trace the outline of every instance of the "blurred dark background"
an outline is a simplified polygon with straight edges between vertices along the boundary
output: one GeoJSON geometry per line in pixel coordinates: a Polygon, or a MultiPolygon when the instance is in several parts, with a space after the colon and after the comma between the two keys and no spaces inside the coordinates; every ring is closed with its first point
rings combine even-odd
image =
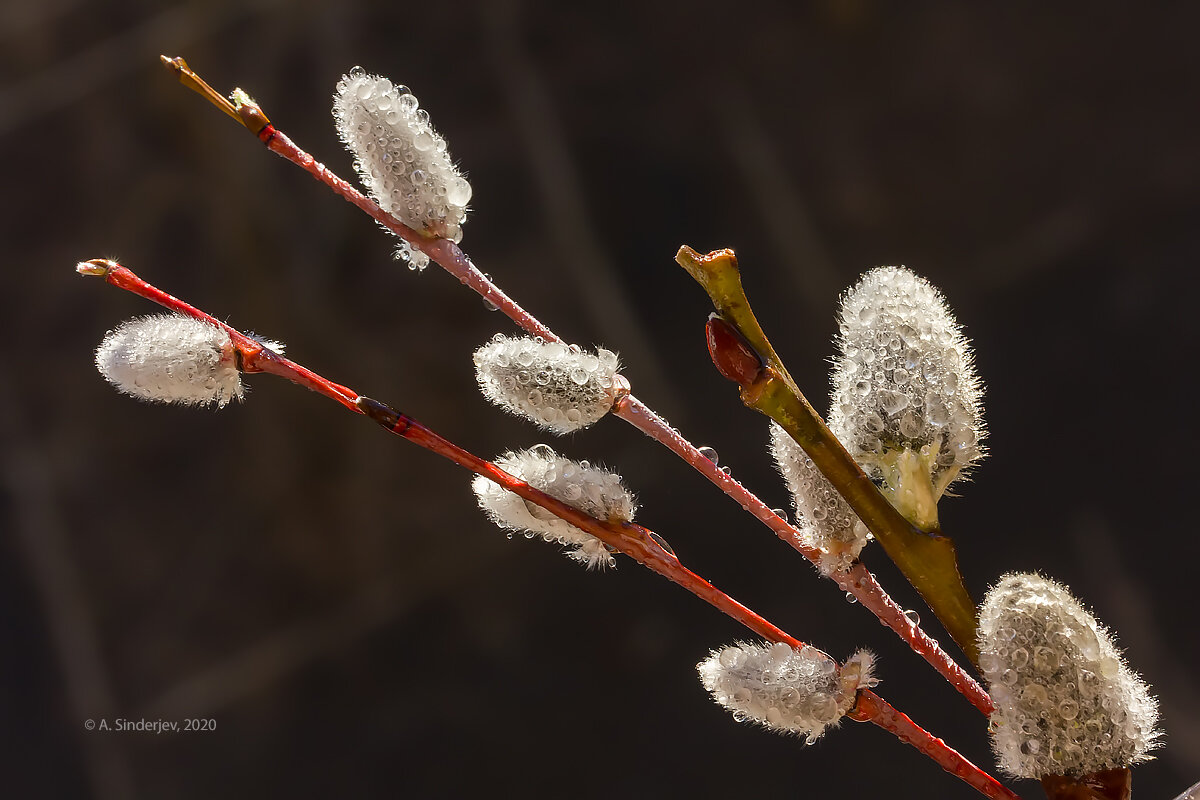
{"type": "MultiPolygon", "coordinates": [[[[873,264],[905,263],[942,287],[975,342],[987,394],[991,456],[942,512],[975,597],[1005,571],[1038,569],[1065,582],[1110,625],[1161,699],[1167,746],[1135,775],[1135,798],[1170,798],[1200,778],[1200,708],[1192,477],[1198,437],[1193,373],[1200,196],[1195,5],[788,2],[563,4],[547,2],[336,3],[7,0],[0,7],[0,139],[6,156],[3,239],[10,252],[0,304],[8,365],[0,406],[0,776],[4,796],[100,798],[581,796],[975,797],[967,788],[872,726],[847,724],[812,747],[735,723],[705,697],[692,668],[709,650],[746,634],[725,617],[627,561],[612,574],[588,574],[542,543],[506,539],[475,509],[467,474],[286,383],[259,378],[247,403],[218,413],[138,404],[111,391],[91,367],[91,352],[108,328],[153,306],[72,273],[75,261],[106,255],[233,324],[284,340],[300,362],[395,405],[484,456],[547,438],[487,405],[475,388],[469,352],[508,323],[435,267],[417,276],[390,259],[392,243],[375,225],[176,83],[157,55],[182,55],[220,90],[244,86],[293,139],[348,178],[351,170],[328,119],[335,80],[355,63],[413,87],[476,189],[463,247],[514,296],[570,340],[619,349],[636,392],[776,507],[789,504],[765,450],[766,428],[711,367],[702,340],[707,298],[671,260],[678,246],[737,249],[752,303],[798,381],[823,409],[837,294],[873,264]],[[216,719],[216,732],[166,735],[85,732],[85,718],[216,719]]],[[[879,652],[882,695],[990,770],[984,721],[900,642],[708,484],[618,420],[552,444],[620,470],[644,503],[639,519],[669,539],[684,562],[800,637],[842,658],[861,645],[879,652]]],[[[864,557],[904,606],[918,601],[877,548],[864,557]]]]}

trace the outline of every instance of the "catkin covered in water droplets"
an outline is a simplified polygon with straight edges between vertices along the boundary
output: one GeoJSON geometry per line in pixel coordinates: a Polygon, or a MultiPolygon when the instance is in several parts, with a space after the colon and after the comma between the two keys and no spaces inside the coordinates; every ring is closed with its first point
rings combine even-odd
{"type": "MultiPolygon", "coordinates": [[[[333,114],[339,137],[355,157],[355,166],[368,193],[386,211],[417,231],[459,241],[472,191],[470,185],[452,163],[444,140],[431,126],[427,112],[420,108],[417,99],[406,87],[355,68],[338,82],[334,95],[333,114]]],[[[402,241],[397,254],[419,270],[428,264],[428,256],[402,241]]]]}
{"type": "Polygon", "coordinates": [[[594,354],[556,342],[545,342],[529,337],[512,338],[497,334],[474,354],[477,379],[484,395],[497,405],[525,417],[545,429],[561,434],[580,429],[596,422],[611,410],[622,384],[618,375],[619,359],[614,352],[600,348],[594,354]]]}
{"type": "MultiPolygon", "coordinates": [[[[216,325],[179,314],[162,314],[131,320],[108,332],[95,354],[95,363],[101,374],[121,392],[147,401],[197,406],[212,405],[223,407],[232,399],[241,400],[245,391],[236,365],[234,348],[228,334],[216,325]]],[[[282,351],[282,345],[270,343],[276,351],[282,351]]]]}
{"type": "Polygon", "coordinates": [[[880,267],[870,271],[842,298],[829,421],[829,428],[840,437],[852,456],[875,478],[889,480],[889,470],[895,470],[897,454],[908,451],[921,460],[921,470],[928,472],[935,501],[953,480],[981,458],[985,432],[981,404],[982,386],[976,375],[970,346],[940,293],[927,280],[902,267],[880,267]]]}
{"type": "Polygon", "coordinates": [[[1017,573],[1004,576],[988,593],[981,606],[979,623],[980,667],[997,708],[991,718],[992,745],[1001,770],[1018,777],[1039,778],[1045,775],[1083,776],[1094,772],[1129,766],[1148,759],[1147,753],[1157,745],[1157,704],[1145,683],[1126,665],[1106,629],[1080,605],[1064,586],[1035,574],[1017,573]]]}
{"type": "Polygon", "coordinates": [[[851,566],[869,540],[866,527],[798,444],[778,424],[771,422],[770,426],[771,452],[792,496],[797,515],[796,526],[801,535],[802,542],[821,551],[818,566],[822,573],[828,575],[851,566]]]}
{"type": "Polygon", "coordinates": [[[783,643],[761,644],[740,642],[713,652],[697,668],[702,682],[717,703],[732,712],[739,721],[751,720],[775,731],[807,735],[810,742],[820,736],[827,727],[836,726],[853,704],[859,687],[874,686],[872,653],[859,651],[841,669],[829,656],[808,645],[797,650],[783,643]]]}
{"type": "MultiPolygon", "coordinates": [[[[494,461],[498,467],[535,488],[597,519],[631,522],[637,508],[633,495],[623,484],[619,475],[591,465],[586,461],[576,462],[558,455],[548,445],[540,444],[528,449],[507,453],[494,461]]],[[[615,563],[602,541],[539,506],[524,499],[482,476],[477,476],[471,484],[480,506],[494,523],[503,529],[521,532],[568,546],[567,555],[591,568],[611,566],[615,563]]]]}

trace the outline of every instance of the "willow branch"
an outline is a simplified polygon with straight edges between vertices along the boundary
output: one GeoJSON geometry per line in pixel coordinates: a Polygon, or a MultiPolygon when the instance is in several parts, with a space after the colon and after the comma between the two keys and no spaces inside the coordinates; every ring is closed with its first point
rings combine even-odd
{"type": "MultiPolygon", "coordinates": [[[[300,168],[399,237],[415,247],[531,335],[563,343],[562,339],[516,302],[480,271],[455,243],[445,239],[430,238],[404,224],[297,145],[271,123],[256,104],[244,102],[236,109],[189,69],[182,58],[161,58],[187,87],[194,89],[224,112],[235,118],[273,152],[300,168]]],[[[696,447],[637,398],[628,394],[614,407],[614,413],[651,438],[668,448],[815,565],[821,553],[803,543],[799,531],[703,454],[696,447]]],[[[865,568],[831,575],[842,591],[848,592],[907,643],[986,717],[994,708],[988,693],[931,637],[917,627],[865,568]]]]}
{"type": "MultiPolygon", "coordinates": [[[[387,405],[330,380],[281,355],[203,311],[151,285],[117,262],[99,259],[77,265],[79,274],[104,278],[107,283],[136,294],[176,312],[221,328],[229,335],[243,372],[268,372],[329,398],[348,410],[368,417],[389,431],[494,482],[591,535],[691,593],[770,642],[782,642],[795,650],[806,645],[684,566],[674,554],[662,546],[650,530],[636,523],[596,519],[507,473],[494,464],[449,441],[411,417],[387,405]]],[[[854,717],[877,724],[910,744],[918,740],[923,743],[919,749],[952,774],[961,778],[989,798],[1016,800],[1017,796],[941,741],[892,708],[870,690],[860,690],[857,707],[873,711],[854,717]],[[895,724],[897,717],[908,721],[908,727],[895,724]]]]}

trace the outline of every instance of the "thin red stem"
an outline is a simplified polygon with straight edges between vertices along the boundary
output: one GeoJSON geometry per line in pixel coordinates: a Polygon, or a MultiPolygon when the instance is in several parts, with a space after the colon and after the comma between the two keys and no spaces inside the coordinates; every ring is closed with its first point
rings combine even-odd
{"type": "MultiPolygon", "coordinates": [[[[682,565],[676,556],[662,546],[651,531],[635,523],[598,520],[503,471],[498,466],[445,439],[411,417],[327,379],[267,349],[261,343],[195,307],[147,283],[125,267],[111,261],[99,260],[81,263],[77,269],[82,274],[102,276],[110,283],[179,313],[219,326],[228,333],[247,371],[267,371],[326,396],[354,412],[371,418],[389,431],[490,480],[586,532],[685,589],[769,641],[785,643],[796,650],[806,645],[682,565]]],[[[870,691],[861,689],[853,718],[873,722],[919,749],[946,769],[991,798],[1017,798],[984,772],[870,691]]]]}
{"type": "MultiPolygon", "coordinates": [[[[257,134],[271,151],[302,168],[341,197],[420,250],[530,334],[551,341],[564,341],[500,289],[478,269],[456,244],[448,240],[426,237],[405,225],[301,148],[274,126],[268,125],[257,134]]],[[[708,479],[814,564],[818,563],[820,552],[803,544],[798,530],[776,514],[760,499],[704,455],[688,440],[634,396],[627,395],[613,408],[616,414],[651,438],[665,446],[708,479]]],[[[898,635],[986,717],[995,708],[988,694],[939,644],[912,622],[865,568],[834,574],[831,578],[898,635]]]]}
{"type": "Polygon", "coordinates": [[[939,738],[935,737],[871,690],[862,689],[855,706],[847,716],[858,721],[869,721],[890,732],[939,764],[944,770],[961,779],[985,796],[997,800],[1019,800],[1018,796],[989,775],[975,767],[969,761],[939,738]]]}
{"type": "Polygon", "coordinates": [[[107,283],[143,297],[171,310],[219,327],[229,335],[240,356],[242,372],[266,372],[286,378],[292,382],[331,398],[352,411],[358,411],[355,401],[358,396],[353,390],[330,381],[263,346],[260,341],[243,333],[206,313],[146,282],[124,266],[109,260],[98,259],[82,263],[76,268],[79,273],[103,277],[107,283]]]}

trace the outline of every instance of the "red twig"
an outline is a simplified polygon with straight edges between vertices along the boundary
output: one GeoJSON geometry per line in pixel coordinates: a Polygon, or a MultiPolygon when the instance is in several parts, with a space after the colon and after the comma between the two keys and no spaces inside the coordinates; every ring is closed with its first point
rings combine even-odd
{"type": "MultiPolygon", "coordinates": [[[[82,274],[105,277],[106,282],[136,294],[179,313],[213,324],[226,330],[240,356],[244,372],[270,372],[334,400],[347,409],[369,417],[393,433],[494,482],[590,534],[690,592],[769,641],[784,643],[797,650],[805,644],[682,565],[678,558],[658,543],[651,531],[634,523],[598,520],[508,474],[494,464],[450,442],[412,418],[380,402],[361,395],[267,349],[262,344],[200,310],[150,284],[116,262],[100,259],[81,263],[76,269],[82,274]]],[[[1013,800],[1017,798],[982,770],[865,688],[860,693],[853,718],[872,722],[918,748],[952,774],[958,776],[989,798],[1013,800]]]]}
{"type": "Polygon", "coordinates": [[[939,738],[935,737],[871,690],[864,689],[859,692],[856,706],[846,715],[854,720],[871,722],[893,734],[933,760],[946,771],[964,781],[985,796],[999,800],[1020,800],[1018,796],[991,776],[975,767],[960,754],[939,738]]]}
{"type": "Polygon", "coordinates": [[[504,472],[492,463],[450,442],[407,415],[323,377],[265,347],[259,342],[193,306],[143,280],[127,268],[113,261],[98,259],[81,263],[76,269],[82,274],[103,277],[107,283],[146,298],[171,310],[220,327],[228,334],[239,356],[242,372],[269,372],[330,398],[353,412],[366,415],[392,432],[495,482],[525,499],[533,502],[624,553],[650,569],[685,588],[766,639],[799,648],[804,644],[684,567],[675,556],[660,545],[649,530],[637,524],[598,520],[504,472]]]}

